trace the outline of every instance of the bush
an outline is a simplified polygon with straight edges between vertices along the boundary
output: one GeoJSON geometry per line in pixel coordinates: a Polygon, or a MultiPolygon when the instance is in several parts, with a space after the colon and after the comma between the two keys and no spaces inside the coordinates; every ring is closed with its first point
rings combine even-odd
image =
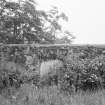
{"type": "Polygon", "coordinates": [[[69,55],[68,55],[64,62],[66,66],[64,74],[61,82],[61,88],[62,86],[63,90],[70,91],[69,88],[73,87],[71,86],[75,87],[75,91],[80,90],[81,90],[81,89],[85,91],[89,90],[91,91],[101,89],[105,86],[105,56],[103,55],[97,56],[94,58],[87,58],[89,59],[85,58],[86,59],[80,58],[80,54],[76,53],[73,54],[69,55]]]}
{"type": "Polygon", "coordinates": [[[25,70],[25,69],[22,65],[14,63],[15,62],[6,61],[2,61],[4,62],[0,62],[0,87],[2,92],[2,89],[12,87],[19,88],[21,86],[22,82],[21,76],[25,70]]]}
{"type": "Polygon", "coordinates": [[[75,86],[75,91],[77,91],[79,87],[82,80],[82,76],[84,72],[85,68],[86,70],[85,66],[84,61],[79,59],[79,56],[76,54],[70,54],[72,55],[68,55],[67,58],[66,57],[64,62],[65,64],[65,68],[63,78],[61,84],[62,87],[66,87],[69,88],[64,90],[69,90],[70,87],[70,90],[72,86],[74,88],[75,86]]]}

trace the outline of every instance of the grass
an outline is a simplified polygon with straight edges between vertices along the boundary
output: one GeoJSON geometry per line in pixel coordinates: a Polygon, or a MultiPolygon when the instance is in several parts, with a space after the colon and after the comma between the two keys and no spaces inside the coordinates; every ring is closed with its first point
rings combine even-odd
{"type": "Polygon", "coordinates": [[[5,95],[0,96],[0,105],[105,105],[105,92],[103,91],[99,91],[95,93],[91,94],[93,93],[87,93],[83,94],[82,92],[71,95],[67,95],[62,93],[58,90],[56,86],[50,87],[49,88],[47,87],[41,88],[43,89],[38,89],[31,85],[27,84],[25,84],[22,88],[17,91],[16,91],[12,93],[11,91],[11,97],[5,97],[5,95]]]}

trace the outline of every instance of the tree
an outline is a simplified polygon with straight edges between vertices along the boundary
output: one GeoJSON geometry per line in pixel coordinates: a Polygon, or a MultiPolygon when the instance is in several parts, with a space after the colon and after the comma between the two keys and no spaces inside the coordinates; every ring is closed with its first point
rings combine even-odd
{"type": "Polygon", "coordinates": [[[72,39],[76,38],[67,30],[64,30],[63,32],[62,26],[59,22],[60,19],[62,19],[67,22],[68,22],[68,17],[64,14],[66,13],[60,12],[62,13],[59,12],[57,7],[53,7],[50,11],[46,12],[45,18],[44,21],[45,22],[44,26],[44,30],[46,33],[45,34],[49,36],[53,41],[54,39],[54,43],[61,43],[59,44],[64,43],[71,43],[72,39]],[[56,35],[58,34],[60,34],[58,35],[63,34],[64,37],[60,38],[57,38],[56,35]],[[47,22],[47,26],[46,24],[47,22]]]}
{"type": "Polygon", "coordinates": [[[1,43],[18,43],[16,44],[24,43],[24,39],[27,39],[28,41],[28,43],[32,43],[33,41],[36,42],[40,42],[42,37],[43,32],[42,28],[42,24],[40,19],[40,15],[39,11],[37,11],[34,5],[36,4],[32,1],[28,0],[29,1],[12,2],[8,2],[4,0],[2,0],[0,3],[1,8],[0,17],[0,25],[1,23],[0,32],[0,38],[1,43]]]}
{"type": "MultiPolygon", "coordinates": [[[[29,43],[43,43],[45,42],[54,43],[55,39],[56,41],[55,33],[59,30],[61,33],[62,31],[61,25],[58,22],[59,19],[61,18],[67,21],[68,20],[67,16],[63,13],[59,14],[59,13],[56,7],[52,7],[54,8],[48,12],[46,12],[39,10],[36,9],[36,2],[35,2],[32,0],[28,0],[24,1],[22,0],[18,0],[18,2],[9,2],[5,0],[1,0],[0,3],[0,38],[0,43],[9,43],[14,44],[12,43],[18,44],[23,43],[27,42],[25,41],[26,39],[28,44],[29,43]],[[46,23],[49,23],[49,26],[47,27],[45,27],[46,23]]],[[[66,34],[71,35],[69,32],[65,31],[66,34]]]]}

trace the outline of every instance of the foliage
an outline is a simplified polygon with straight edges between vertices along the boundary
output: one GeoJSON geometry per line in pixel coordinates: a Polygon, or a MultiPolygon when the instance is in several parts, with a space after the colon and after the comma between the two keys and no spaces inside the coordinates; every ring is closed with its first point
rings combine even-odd
{"type": "Polygon", "coordinates": [[[41,25],[40,17],[38,12],[35,8],[34,5],[36,5],[31,3],[34,3],[30,1],[12,2],[2,1],[0,4],[2,5],[1,8],[0,23],[2,24],[1,31],[1,42],[2,44],[4,40],[6,44],[7,43],[18,43],[16,44],[24,43],[24,39],[27,39],[28,41],[29,44],[30,42],[31,41],[39,41],[41,38],[38,40],[37,36],[38,38],[43,32],[42,27],[41,29],[42,23],[41,25]],[[32,30],[33,28],[33,32],[32,30]]]}
{"type": "Polygon", "coordinates": [[[0,61],[0,91],[3,89],[11,87],[19,88],[23,82],[22,77],[23,73],[24,75],[25,70],[24,66],[19,64],[14,63],[14,62],[0,61]]]}
{"type": "Polygon", "coordinates": [[[103,55],[103,49],[99,54],[100,49],[92,47],[92,48],[91,50],[91,46],[88,50],[88,46],[87,48],[82,48],[82,52],[81,50],[80,52],[81,48],[77,49],[74,49],[74,53],[68,54],[67,58],[66,56],[64,63],[65,62],[66,67],[64,75],[62,81],[64,82],[61,82],[61,86],[65,87],[65,91],[66,89],[67,91],[66,86],[70,86],[69,87],[73,85],[75,87],[75,91],[79,90],[83,90],[88,91],[86,90],[92,91],[104,88],[105,86],[105,78],[104,80],[105,76],[104,74],[105,68],[105,55],[103,55]],[[84,55],[87,54],[89,55],[84,55]],[[92,52],[90,51],[92,50],[92,52]]]}
{"type": "Polygon", "coordinates": [[[68,17],[64,14],[66,13],[61,13],[59,12],[57,7],[53,7],[50,11],[46,12],[46,16],[44,21],[46,24],[44,26],[44,30],[46,31],[46,35],[49,36],[53,41],[54,39],[54,43],[69,43],[70,44],[72,40],[73,38],[74,40],[74,36],[67,30],[62,29],[62,25],[60,24],[59,20],[61,20],[61,19],[66,21],[67,23],[68,19],[68,17]],[[57,38],[56,35],[58,34],[63,34],[63,37],[61,38],[57,38]],[[50,34],[52,35],[49,35],[50,34]]]}
{"type": "MultiPolygon", "coordinates": [[[[46,12],[39,10],[36,9],[36,3],[33,1],[28,0],[26,1],[20,0],[16,2],[10,2],[5,0],[1,0],[0,3],[0,26],[1,24],[0,31],[0,43],[13,43],[17,44],[24,43],[55,43],[53,42],[57,39],[56,38],[54,34],[58,30],[62,32],[61,26],[58,21],[58,20],[62,18],[64,20],[68,20],[67,16],[63,13],[59,14],[59,13],[56,7],[55,7],[51,10],[47,12],[46,12]],[[50,25],[46,27],[46,24],[49,23],[50,25]],[[48,30],[50,31],[47,31],[48,30]]],[[[68,32],[68,31],[64,32],[70,36],[72,35],[68,32]]]]}
{"type": "MultiPolygon", "coordinates": [[[[62,61],[63,63],[63,68],[61,68],[63,72],[59,72],[59,76],[58,80],[61,88],[61,90],[71,92],[71,88],[75,88],[75,91],[80,90],[96,90],[100,88],[105,88],[105,49],[95,47],[91,46],[70,48],[66,47],[66,48],[62,47],[46,48],[39,48],[37,49],[31,46],[32,47],[23,47],[25,46],[17,47],[13,47],[0,46],[0,77],[1,79],[0,84],[0,88],[9,87],[12,80],[12,84],[16,86],[21,84],[20,81],[23,82],[27,82],[25,81],[32,82],[36,85],[39,81],[39,75],[37,75],[36,71],[38,68],[36,67],[37,63],[44,61],[57,59],[62,61]],[[32,63],[28,65],[27,60],[28,56],[32,56],[32,63]],[[28,69],[25,68],[28,67],[28,69]]],[[[59,23],[59,20],[62,19],[66,21],[68,21],[67,17],[64,13],[60,13],[56,7],[53,7],[50,11],[46,12],[39,10],[36,9],[36,3],[32,0],[28,0],[26,1],[20,0],[17,2],[9,2],[5,0],[1,0],[0,3],[0,43],[5,44],[14,44],[35,43],[47,44],[52,43],[71,43],[71,41],[70,37],[74,38],[73,37],[69,31],[65,30],[63,31],[62,27],[59,23]],[[64,34],[64,38],[58,39],[56,36],[57,32],[64,34]]],[[[52,78],[49,79],[53,80],[52,78]]]]}

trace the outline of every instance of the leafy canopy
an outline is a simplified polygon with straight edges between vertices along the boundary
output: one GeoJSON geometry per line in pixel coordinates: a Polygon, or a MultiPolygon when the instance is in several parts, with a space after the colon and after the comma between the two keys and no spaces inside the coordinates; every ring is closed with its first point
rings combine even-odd
{"type": "Polygon", "coordinates": [[[0,3],[0,43],[16,44],[25,43],[56,43],[58,39],[56,37],[56,32],[59,31],[66,35],[61,41],[60,43],[70,43],[71,41],[72,40],[68,38],[67,35],[72,37],[69,31],[66,31],[62,32],[62,27],[59,23],[58,21],[62,18],[62,19],[67,21],[68,19],[68,18],[64,13],[60,13],[59,15],[58,9],[55,7],[49,11],[47,12],[41,10],[37,10],[37,3],[33,0],[19,0],[16,2],[12,2],[5,0],[1,0],[0,3]],[[45,25],[48,24],[50,25],[45,25]]]}

